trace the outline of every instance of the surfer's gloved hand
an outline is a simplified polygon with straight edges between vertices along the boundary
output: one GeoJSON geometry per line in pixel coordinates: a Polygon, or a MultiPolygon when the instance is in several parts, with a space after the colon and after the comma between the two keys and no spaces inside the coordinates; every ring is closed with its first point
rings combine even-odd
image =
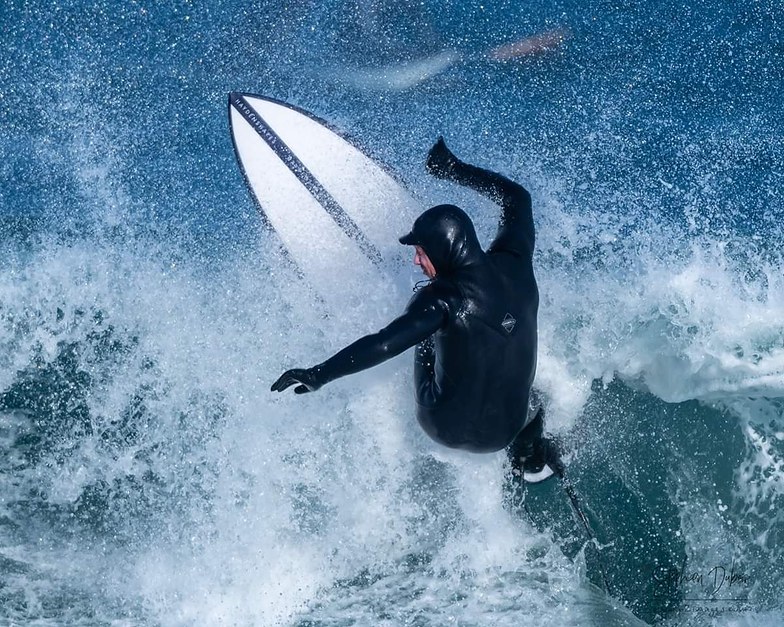
{"type": "Polygon", "coordinates": [[[317,367],[306,369],[292,369],[283,373],[271,387],[271,391],[281,392],[293,385],[300,384],[293,390],[297,394],[301,394],[318,390],[325,382],[321,380],[320,373],[321,369],[317,367]]]}
{"type": "Polygon", "coordinates": [[[448,148],[445,143],[443,137],[439,137],[437,141],[429,151],[426,163],[426,169],[430,174],[439,178],[448,179],[452,178],[454,174],[454,167],[459,161],[455,156],[448,148]]]}

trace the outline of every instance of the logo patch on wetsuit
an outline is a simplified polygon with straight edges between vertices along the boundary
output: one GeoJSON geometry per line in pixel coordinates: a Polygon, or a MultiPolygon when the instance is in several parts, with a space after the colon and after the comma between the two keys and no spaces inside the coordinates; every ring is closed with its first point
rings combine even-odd
{"type": "Polygon", "coordinates": [[[501,325],[507,333],[511,333],[516,325],[516,320],[511,314],[507,313],[501,323],[501,325]]]}

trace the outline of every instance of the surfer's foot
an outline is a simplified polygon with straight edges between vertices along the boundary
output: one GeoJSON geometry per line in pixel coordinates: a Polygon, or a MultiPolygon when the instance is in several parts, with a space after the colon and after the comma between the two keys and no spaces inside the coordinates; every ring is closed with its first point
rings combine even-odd
{"type": "Polygon", "coordinates": [[[522,458],[522,474],[523,478],[526,483],[539,483],[548,479],[557,474],[561,474],[561,464],[560,455],[556,441],[546,437],[542,437],[533,443],[533,448],[532,455],[522,458]]]}
{"type": "Polygon", "coordinates": [[[541,417],[537,415],[531,430],[526,429],[510,447],[508,453],[512,469],[512,473],[516,476],[521,476],[526,483],[539,483],[546,480],[555,475],[563,475],[563,468],[559,443],[554,438],[543,435],[541,417]]]}
{"type": "Polygon", "coordinates": [[[536,472],[523,472],[523,479],[526,483],[531,484],[540,483],[555,475],[554,471],[547,465],[546,465],[536,472]]]}

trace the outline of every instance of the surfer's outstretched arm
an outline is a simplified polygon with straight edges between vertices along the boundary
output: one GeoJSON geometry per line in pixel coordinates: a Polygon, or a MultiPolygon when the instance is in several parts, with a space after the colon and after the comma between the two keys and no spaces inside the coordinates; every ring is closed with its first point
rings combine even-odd
{"type": "Polygon", "coordinates": [[[490,251],[508,251],[531,259],[534,249],[535,233],[530,194],[523,186],[497,173],[471,165],[460,160],[447,148],[443,138],[439,138],[428,154],[427,170],[434,175],[474,189],[502,206],[502,214],[497,234],[489,248],[490,251]]]}
{"type": "Polygon", "coordinates": [[[394,320],[386,327],[377,333],[365,336],[343,349],[323,363],[308,369],[295,369],[287,371],[272,385],[271,390],[281,392],[292,385],[299,384],[294,390],[298,394],[317,390],[325,384],[338,378],[373,367],[401,353],[407,349],[423,341],[437,331],[447,320],[447,305],[436,298],[414,296],[404,314],[394,320]]]}

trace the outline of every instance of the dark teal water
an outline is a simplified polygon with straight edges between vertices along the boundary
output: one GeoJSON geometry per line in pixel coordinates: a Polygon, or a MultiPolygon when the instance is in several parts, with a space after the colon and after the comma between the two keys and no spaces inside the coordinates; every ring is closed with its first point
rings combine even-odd
{"type": "Polygon", "coordinates": [[[225,114],[228,91],[250,91],[287,100],[331,121],[392,167],[421,199],[456,199],[467,207],[486,236],[494,226],[492,210],[427,179],[421,168],[426,149],[440,133],[461,157],[511,174],[533,191],[538,232],[537,270],[542,296],[538,385],[552,398],[548,421],[572,448],[576,482],[597,525],[610,528],[645,509],[645,523],[611,549],[615,594],[646,621],[677,625],[781,624],[784,382],[782,146],[783,8],[776,2],[400,3],[266,2],[13,2],[1,6],[0,125],[0,624],[192,624],[381,625],[632,624],[630,617],[586,584],[580,566],[505,504],[502,457],[467,458],[436,449],[413,424],[407,359],[301,399],[272,399],[266,390],[284,366],[317,361],[366,330],[366,311],[348,312],[339,325],[314,310],[312,295],[263,229],[234,158],[225,114]],[[371,82],[379,68],[401,67],[450,48],[461,57],[432,77],[402,89],[371,82]],[[569,36],[554,53],[500,63],[484,57],[489,49],[558,27],[569,36]],[[683,561],[661,602],[651,584],[649,548],[633,548],[653,520],[665,554],[683,561]],[[717,591],[715,576],[734,569],[737,578],[717,591]]]}

